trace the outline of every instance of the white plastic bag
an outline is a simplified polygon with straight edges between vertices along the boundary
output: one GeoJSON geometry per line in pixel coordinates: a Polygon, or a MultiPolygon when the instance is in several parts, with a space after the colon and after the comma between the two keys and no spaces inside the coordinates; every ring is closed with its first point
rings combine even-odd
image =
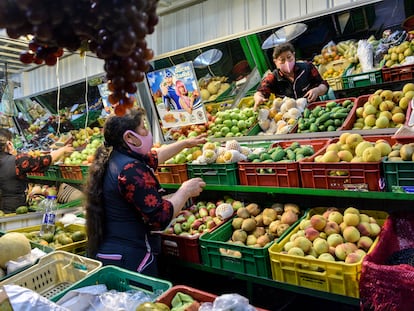
{"type": "Polygon", "coordinates": [[[361,64],[362,72],[368,72],[374,70],[374,59],[373,48],[371,44],[366,40],[359,40],[358,43],[357,54],[360,64],[361,64]]]}
{"type": "Polygon", "coordinates": [[[68,309],[60,306],[51,301],[37,293],[29,289],[16,285],[4,285],[2,286],[6,293],[9,301],[14,311],[69,311],[68,309]]]}
{"type": "Polygon", "coordinates": [[[207,302],[200,305],[199,311],[254,311],[257,309],[250,304],[247,298],[239,294],[233,293],[235,294],[224,294],[220,296],[216,297],[213,303],[207,302]]]}

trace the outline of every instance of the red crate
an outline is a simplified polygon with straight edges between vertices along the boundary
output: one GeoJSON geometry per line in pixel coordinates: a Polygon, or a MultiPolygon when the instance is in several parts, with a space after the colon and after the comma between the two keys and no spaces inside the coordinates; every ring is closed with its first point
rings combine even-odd
{"type": "MultiPolygon", "coordinates": [[[[298,162],[285,163],[283,162],[258,163],[244,162],[238,162],[238,168],[240,185],[266,186],[281,187],[300,187],[300,179],[298,162]]],[[[329,143],[329,139],[316,139],[310,140],[291,140],[274,143],[272,147],[282,146],[284,149],[288,147],[294,142],[298,142],[301,146],[308,145],[312,145],[316,153],[317,152],[329,143]]]]}
{"type": "Polygon", "coordinates": [[[397,81],[410,80],[414,78],[414,64],[410,64],[410,65],[397,66],[391,67],[383,67],[382,70],[383,81],[386,82],[397,81]]]}
{"type": "Polygon", "coordinates": [[[159,180],[160,183],[171,184],[180,184],[187,180],[188,180],[187,168],[187,164],[160,164],[155,172],[155,174],[159,180]]]}
{"type": "Polygon", "coordinates": [[[184,261],[195,263],[201,263],[200,249],[199,244],[199,235],[189,236],[161,233],[161,246],[163,254],[169,256],[177,257],[184,261]]]}
{"type": "MultiPolygon", "coordinates": [[[[384,187],[381,173],[382,165],[382,161],[374,162],[332,162],[328,163],[314,162],[316,157],[325,153],[326,148],[323,148],[312,156],[299,162],[301,180],[303,188],[314,188],[344,190],[344,184],[363,184],[367,185],[369,191],[382,191],[384,187]]],[[[387,141],[392,145],[397,141],[390,136],[364,136],[364,140],[374,142],[380,139],[383,139],[387,141]]],[[[339,139],[333,139],[330,143],[335,143],[339,139]]]]}
{"type": "MultiPolygon", "coordinates": [[[[334,101],[337,103],[341,103],[345,101],[346,100],[350,100],[353,102],[353,106],[347,117],[341,126],[337,128],[337,131],[346,130],[350,129],[345,126],[349,123],[348,119],[350,119],[351,115],[355,114],[355,109],[357,97],[348,97],[346,98],[336,99],[332,100],[322,101],[310,103],[307,107],[311,111],[318,106],[325,107],[328,102],[330,102],[334,101]]],[[[296,133],[298,128],[297,122],[290,132],[291,133],[296,133]]]]}
{"type": "MultiPolygon", "coordinates": [[[[170,307],[173,299],[178,292],[186,294],[190,296],[195,300],[199,302],[200,304],[204,302],[213,302],[217,297],[217,295],[210,293],[184,285],[176,285],[169,289],[159,296],[156,300],[158,302],[163,303],[170,307]]],[[[260,311],[266,311],[265,309],[255,308],[255,310],[260,311]]]]}
{"type": "MultiPolygon", "coordinates": [[[[345,130],[351,130],[357,118],[356,113],[357,108],[361,107],[367,102],[370,95],[372,95],[373,94],[369,94],[367,95],[362,95],[357,98],[355,103],[353,109],[344,123],[343,128],[345,130]]],[[[404,124],[407,125],[412,109],[411,108],[411,101],[408,106],[406,113],[405,111],[406,119],[404,124]]]]}

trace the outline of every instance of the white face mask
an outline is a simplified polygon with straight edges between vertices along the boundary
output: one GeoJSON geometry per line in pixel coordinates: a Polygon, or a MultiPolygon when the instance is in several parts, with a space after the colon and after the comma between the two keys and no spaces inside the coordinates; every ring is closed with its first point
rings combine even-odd
{"type": "Polygon", "coordinates": [[[145,155],[151,150],[153,143],[153,139],[152,134],[148,131],[148,135],[144,136],[140,135],[133,131],[129,130],[128,130],[124,132],[123,138],[125,142],[131,150],[135,152],[140,154],[145,155]],[[141,145],[139,146],[135,146],[131,144],[127,141],[127,134],[130,134],[137,138],[141,141],[141,145]]]}

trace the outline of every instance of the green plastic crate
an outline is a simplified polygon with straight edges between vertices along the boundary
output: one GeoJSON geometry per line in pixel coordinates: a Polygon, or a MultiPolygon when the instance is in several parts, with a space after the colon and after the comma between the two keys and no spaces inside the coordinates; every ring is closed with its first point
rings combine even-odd
{"type": "MultiPolygon", "coordinates": [[[[86,117],[86,112],[79,117],[75,119],[70,121],[76,130],[77,129],[83,128],[85,127],[86,117]]],[[[88,114],[88,119],[87,126],[91,125],[92,123],[96,122],[101,114],[101,110],[90,110],[88,114]]]]}
{"type": "Polygon", "coordinates": [[[122,292],[133,290],[138,290],[147,293],[156,295],[157,297],[171,288],[172,284],[168,281],[156,278],[110,265],[100,268],[74,284],[49,299],[56,302],[68,292],[75,289],[98,284],[105,284],[109,290],[116,290],[122,292]]]}
{"type": "Polygon", "coordinates": [[[44,176],[50,178],[55,178],[57,179],[62,177],[59,166],[55,165],[50,165],[46,171],[44,176]]]}
{"type": "Polygon", "coordinates": [[[237,163],[221,164],[192,164],[188,163],[187,166],[188,175],[189,179],[191,178],[198,177],[202,178],[207,184],[230,185],[238,185],[238,168],[237,163]]]}
{"type": "Polygon", "coordinates": [[[351,64],[345,71],[343,76],[342,77],[344,88],[344,89],[369,86],[382,83],[383,81],[382,74],[382,70],[381,69],[368,72],[365,72],[357,74],[347,74],[352,72],[354,65],[351,64]]]}
{"type": "Polygon", "coordinates": [[[392,186],[414,186],[414,161],[387,161],[386,158],[383,162],[383,168],[387,191],[392,192],[392,186]]]}
{"type": "Polygon", "coordinates": [[[231,237],[233,232],[231,220],[219,228],[209,233],[204,233],[199,239],[202,263],[204,265],[212,267],[217,269],[229,271],[241,274],[271,278],[271,269],[268,248],[274,243],[272,242],[268,243],[268,245],[262,248],[256,248],[227,242],[231,237]],[[228,255],[223,252],[229,250],[233,251],[240,255],[228,255]]]}

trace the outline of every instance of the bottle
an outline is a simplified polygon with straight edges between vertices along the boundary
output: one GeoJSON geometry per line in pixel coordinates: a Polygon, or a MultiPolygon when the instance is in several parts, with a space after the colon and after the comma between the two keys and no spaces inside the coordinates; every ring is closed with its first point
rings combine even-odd
{"type": "Polygon", "coordinates": [[[44,212],[41,224],[39,235],[42,236],[49,233],[54,234],[55,230],[56,211],[57,207],[56,196],[47,196],[47,197],[42,203],[44,210],[44,212]]]}

